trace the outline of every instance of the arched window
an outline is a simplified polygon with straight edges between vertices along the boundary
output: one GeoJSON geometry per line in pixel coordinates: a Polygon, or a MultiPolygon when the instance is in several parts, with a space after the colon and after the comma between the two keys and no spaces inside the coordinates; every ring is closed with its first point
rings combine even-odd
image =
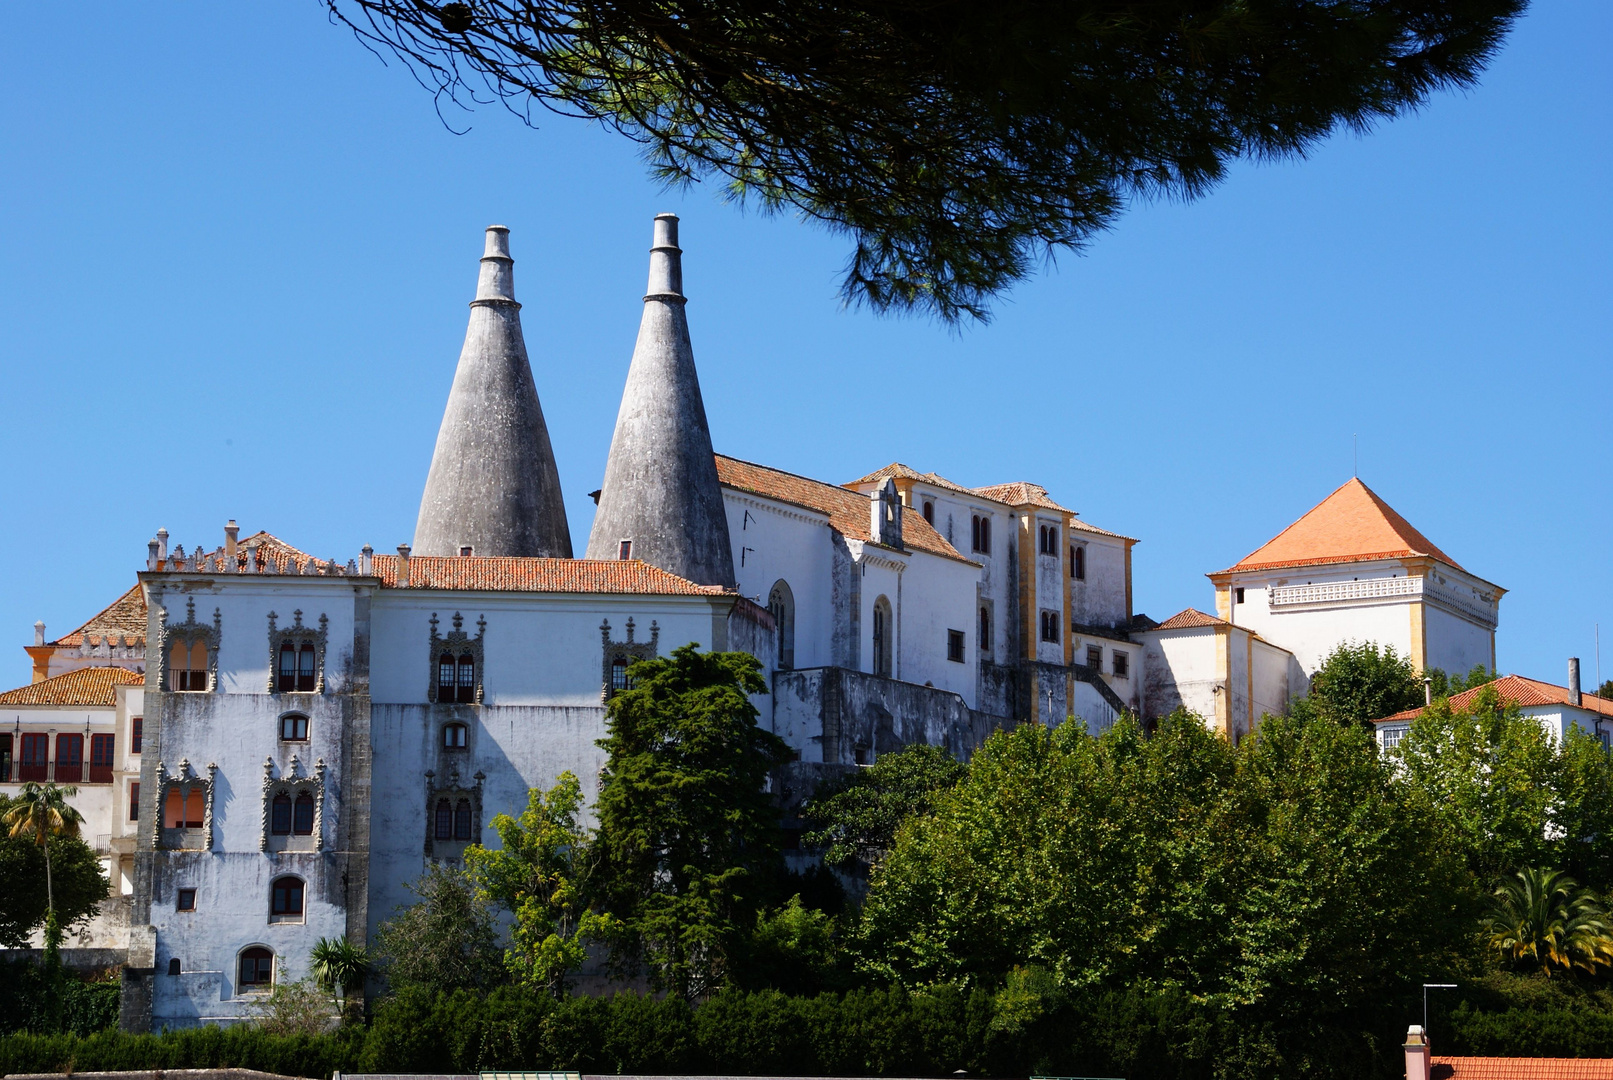
{"type": "Polygon", "coordinates": [[[316,687],[316,652],[314,644],[305,642],[299,650],[298,665],[297,688],[298,692],[313,692],[316,687]]]}
{"type": "Polygon", "coordinates": [[[1075,545],[1071,547],[1071,577],[1076,580],[1085,580],[1085,546],[1075,545]]]}
{"type": "Polygon", "coordinates": [[[308,716],[297,713],[287,713],[280,718],[280,738],[284,741],[306,741],[308,737],[308,716]]]}
{"type": "Polygon", "coordinates": [[[628,657],[621,655],[617,655],[611,661],[611,695],[630,688],[631,684],[627,674],[629,665],[628,657]]]}
{"type": "Polygon", "coordinates": [[[768,609],[774,619],[776,629],[777,665],[779,669],[791,669],[794,665],[793,651],[794,637],[794,608],[793,593],[785,580],[781,579],[773,585],[769,596],[768,609]]]}
{"type": "Polygon", "coordinates": [[[475,703],[475,660],[470,654],[463,654],[457,660],[457,684],[458,688],[457,699],[459,703],[475,703]]]}
{"type": "Polygon", "coordinates": [[[892,630],[891,607],[886,597],[880,596],[875,601],[872,618],[873,640],[873,673],[882,676],[890,676],[892,671],[892,655],[891,644],[892,630]]]}
{"type": "Polygon", "coordinates": [[[460,798],[457,803],[454,814],[454,840],[470,840],[472,836],[472,808],[468,799],[460,798]]]}
{"type": "Polygon", "coordinates": [[[437,801],[435,809],[434,836],[439,840],[452,840],[453,828],[453,809],[448,799],[442,798],[437,801]]]}
{"type": "Polygon", "coordinates": [[[292,801],[288,794],[281,792],[274,797],[271,804],[271,834],[279,836],[290,835],[292,828],[292,801]]]}
{"type": "Polygon", "coordinates": [[[298,795],[295,801],[293,819],[293,831],[295,835],[307,836],[313,834],[315,813],[315,803],[311,794],[304,792],[298,795]]]}
{"type": "Polygon", "coordinates": [[[445,652],[439,658],[438,681],[438,692],[437,699],[439,703],[451,703],[455,700],[456,668],[454,657],[450,654],[445,652]]]}
{"type": "Polygon", "coordinates": [[[288,921],[302,918],[304,910],[304,881],[291,875],[274,879],[271,886],[271,921],[288,921]]]}
{"type": "Polygon", "coordinates": [[[468,730],[465,724],[452,723],[444,726],[443,731],[443,748],[448,749],[464,749],[467,745],[467,738],[468,730]]]}
{"type": "Polygon", "coordinates": [[[1039,554],[1057,556],[1059,540],[1059,526],[1043,524],[1039,530],[1039,554]]]}
{"type": "Polygon", "coordinates": [[[990,607],[982,606],[979,611],[979,623],[978,636],[979,646],[982,651],[991,652],[991,616],[990,607]]]}
{"type": "Polygon", "coordinates": [[[168,967],[168,974],[171,976],[177,976],[181,974],[181,962],[179,958],[175,957],[170,959],[168,967]]]}
{"type": "Polygon", "coordinates": [[[270,950],[260,947],[245,949],[240,955],[238,969],[238,990],[245,991],[268,988],[273,984],[274,955],[270,950]]]}
{"type": "Polygon", "coordinates": [[[991,524],[989,516],[973,515],[972,520],[971,532],[972,550],[978,553],[989,553],[991,549],[991,524]]]}
{"type": "Polygon", "coordinates": [[[281,646],[279,653],[277,689],[282,692],[289,692],[296,690],[296,674],[297,660],[295,646],[288,642],[281,646]]]}
{"type": "Polygon", "coordinates": [[[177,640],[169,653],[170,679],[170,689],[183,692],[201,692],[207,690],[207,673],[208,663],[206,642],[199,640],[192,642],[177,640]]]}
{"type": "Polygon", "coordinates": [[[927,523],[934,525],[934,503],[930,500],[924,500],[922,504],[922,514],[927,523]]]}

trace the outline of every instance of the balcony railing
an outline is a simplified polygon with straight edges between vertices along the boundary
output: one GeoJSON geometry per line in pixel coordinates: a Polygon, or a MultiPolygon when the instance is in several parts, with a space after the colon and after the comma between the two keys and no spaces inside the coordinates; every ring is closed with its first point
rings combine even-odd
{"type": "Polygon", "coordinates": [[[49,766],[43,762],[20,762],[17,767],[17,781],[45,781],[49,779],[49,766]]]}
{"type": "Polygon", "coordinates": [[[0,758],[0,783],[40,782],[110,784],[114,778],[114,768],[113,764],[57,762],[19,762],[6,758],[0,758]]]}
{"type": "Polygon", "coordinates": [[[83,761],[62,761],[58,760],[54,766],[54,780],[58,783],[80,783],[83,779],[83,761]]]}
{"type": "Polygon", "coordinates": [[[107,784],[112,782],[113,767],[109,764],[98,764],[92,763],[88,770],[88,783],[95,784],[107,784]]]}

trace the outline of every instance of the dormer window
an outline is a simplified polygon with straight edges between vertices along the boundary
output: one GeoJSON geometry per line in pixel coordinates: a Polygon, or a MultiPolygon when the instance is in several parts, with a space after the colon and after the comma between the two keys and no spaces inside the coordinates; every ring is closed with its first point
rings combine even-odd
{"type": "Polygon", "coordinates": [[[474,554],[474,549],[473,545],[461,545],[459,548],[459,555],[462,557],[472,557],[474,554]]]}
{"type": "Polygon", "coordinates": [[[618,556],[620,560],[630,560],[632,557],[632,541],[629,539],[620,540],[619,547],[619,554],[618,556]]]}

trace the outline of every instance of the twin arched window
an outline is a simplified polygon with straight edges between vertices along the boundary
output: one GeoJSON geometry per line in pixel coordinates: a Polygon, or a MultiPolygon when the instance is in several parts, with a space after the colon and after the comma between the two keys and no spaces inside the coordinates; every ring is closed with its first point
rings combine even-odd
{"type": "Polygon", "coordinates": [[[315,645],[310,642],[300,643],[286,642],[281,645],[278,658],[277,689],[281,692],[311,692],[315,690],[317,681],[316,674],[317,662],[315,645]]]}
{"type": "Polygon", "coordinates": [[[299,793],[294,800],[284,791],[275,796],[271,803],[271,834],[280,836],[291,835],[306,836],[313,834],[315,814],[314,798],[307,792],[299,793]]]}
{"type": "Polygon", "coordinates": [[[188,641],[183,639],[174,641],[169,654],[169,688],[174,691],[189,692],[205,692],[208,688],[208,658],[206,642],[200,638],[188,641]]]}
{"type": "Polygon", "coordinates": [[[457,702],[466,704],[475,703],[476,674],[474,657],[469,653],[460,654],[457,658],[451,653],[443,651],[438,660],[438,688],[437,701],[443,704],[457,702]]]}
{"type": "Polygon", "coordinates": [[[977,514],[972,517],[971,535],[972,551],[978,553],[989,554],[991,549],[991,522],[990,517],[977,514]]]}
{"type": "Polygon", "coordinates": [[[450,840],[467,841],[472,839],[473,817],[471,803],[467,798],[460,798],[455,804],[445,797],[438,799],[435,807],[434,836],[437,840],[450,840]]]}
{"type": "Polygon", "coordinates": [[[1039,553],[1043,555],[1057,556],[1059,547],[1059,527],[1055,525],[1042,524],[1039,528],[1039,553]]]}

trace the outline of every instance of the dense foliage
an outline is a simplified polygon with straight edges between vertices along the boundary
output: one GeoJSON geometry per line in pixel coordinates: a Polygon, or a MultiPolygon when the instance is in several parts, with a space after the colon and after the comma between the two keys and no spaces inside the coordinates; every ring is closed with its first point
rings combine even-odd
{"type": "Polygon", "coordinates": [[[116,1023],[119,1004],[119,984],[113,979],[87,980],[58,966],[35,964],[26,958],[10,961],[0,960],[0,1031],[90,1034],[116,1023]]]}
{"type": "Polygon", "coordinates": [[[1295,156],[1339,128],[1359,131],[1418,106],[1439,89],[1472,85],[1525,0],[1112,0],[1108,4],[877,0],[712,0],[698,5],[639,0],[478,0],[436,4],[405,0],[326,0],[330,11],[374,50],[394,53],[443,101],[501,100],[524,118],[543,107],[599,121],[643,145],[654,173],[671,183],[714,178],[729,196],[824,223],[855,242],[844,285],[848,297],[884,308],[920,308],[947,318],[984,313],[990,299],[1061,248],[1079,248],[1137,198],[1194,198],[1218,183],[1234,159],[1295,156]]]}
{"type": "Polygon", "coordinates": [[[1351,642],[1335,647],[1312,676],[1308,695],[1292,704],[1291,715],[1303,718],[1318,717],[1338,723],[1370,726],[1370,721],[1425,704],[1425,686],[1409,658],[1400,656],[1392,646],[1380,647],[1371,642],[1351,642]]]}
{"type": "MultiPolygon", "coordinates": [[[[50,875],[47,889],[46,847],[25,829],[12,836],[9,829],[0,830],[0,947],[25,947],[32,931],[45,923],[49,896],[53,894],[58,925],[65,934],[89,920],[109,893],[109,881],[93,849],[75,835],[50,835],[49,840],[50,875]]],[[[20,809],[15,800],[0,793],[0,819],[20,809]]]]}
{"type": "Polygon", "coordinates": [[[503,957],[495,927],[496,913],[467,874],[436,862],[419,881],[410,886],[419,902],[401,910],[379,928],[376,946],[379,961],[393,986],[416,986],[435,991],[484,990],[503,982],[503,957]]]}
{"type": "Polygon", "coordinates": [[[802,810],[802,816],[812,827],[802,838],[805,845],[821,850],[825,863],[838,869],[867,871],[891,849],[900,823],[911,817],[929,815],[938,796],[959,782],[967,769],[943,748],[918,744],[879,757],[872,766],[857,769],[845,777],[824,782],[802,810]]]}

